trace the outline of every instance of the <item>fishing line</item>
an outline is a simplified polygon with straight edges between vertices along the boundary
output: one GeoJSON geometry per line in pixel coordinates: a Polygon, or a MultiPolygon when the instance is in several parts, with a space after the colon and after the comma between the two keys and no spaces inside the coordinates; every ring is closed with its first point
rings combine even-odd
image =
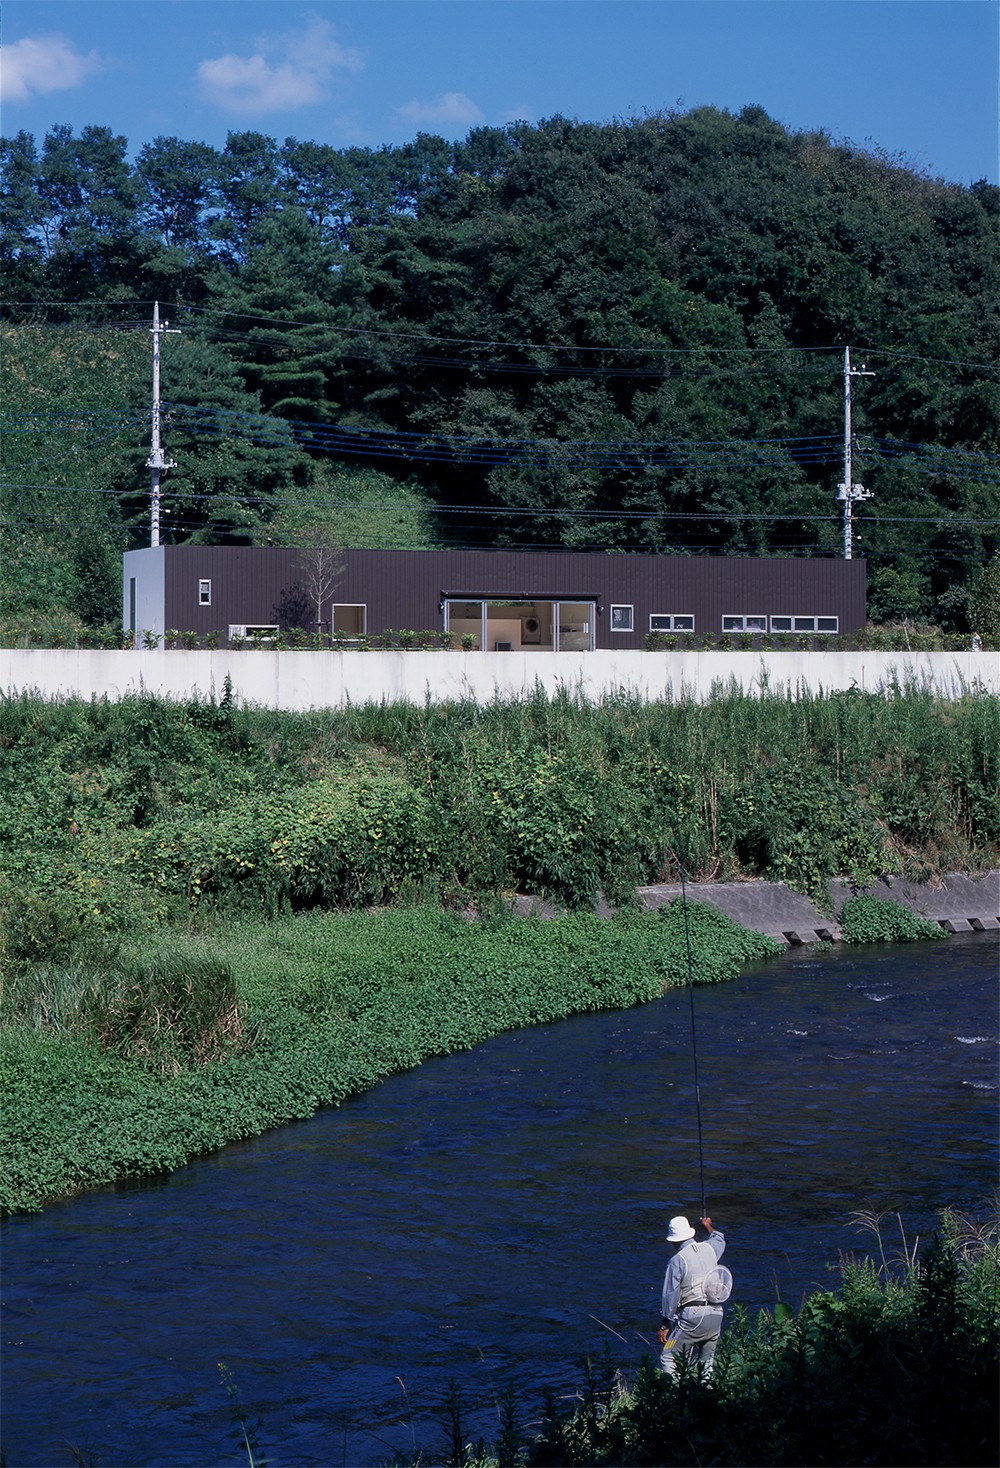
{"type": "Polygon", "coordinates": [[[692,1056],[698,1141],[700,1185],[702,1204],[701,1217],[708,1217],[705,1183],[702,1121],[694,1002],[692,957],[686,885],[685,862],[678,856],[681,878],[682,904],[686,946],[687,969],[690,1010],[692,1056]]]}

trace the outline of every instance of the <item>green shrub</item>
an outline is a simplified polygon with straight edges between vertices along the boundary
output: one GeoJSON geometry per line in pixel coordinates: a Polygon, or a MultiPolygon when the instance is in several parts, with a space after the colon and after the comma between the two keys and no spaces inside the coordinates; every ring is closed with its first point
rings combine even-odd
{"type": "Polygon", "coordinates": [[[848,943],[890,943],[940,939],[946,936],[944,930],[935,922],[919,917],[898,903],[865,895],[850,898],[844,905],[840,917],[843,940],[848,943]]]}
{"type": "Polygon", "coordinates": [[[0,879],[0,971],[9,971],[35,964],[57,964],[73,960],[88,962],[107,962],[113,959],[117,950],[116,940],[97,924],[81,898],[70,890],[31,890],[12,882],[0,879]]]}

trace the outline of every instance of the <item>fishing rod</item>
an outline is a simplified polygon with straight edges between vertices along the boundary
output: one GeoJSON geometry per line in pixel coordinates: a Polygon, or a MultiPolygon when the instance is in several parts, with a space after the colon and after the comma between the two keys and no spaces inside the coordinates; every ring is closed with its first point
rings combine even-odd
{"type": "Polygon", "coordinates": [[[692,955],[687,896],[685,862],[678,853],[678,861],[681,878],[681,888],[686,950],[688,988],[690,1009],[691,1042],[698,1142],[700,1185],[703,1218],[708,1216],[705,1182],[703,1136],[695,1018],[692,955]]]}

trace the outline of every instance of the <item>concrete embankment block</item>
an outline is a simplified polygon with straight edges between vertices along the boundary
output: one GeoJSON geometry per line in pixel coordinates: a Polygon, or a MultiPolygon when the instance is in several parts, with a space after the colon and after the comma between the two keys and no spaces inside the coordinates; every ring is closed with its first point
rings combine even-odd
{"type": "MultiPolygon", "coordinates": [[[[754,881],[739,883],[688,883],[686,890],[689,901],[712,905],[744,926],[790,945],[841,940],[839,916],[844,904],[854,895],[869,895],[894,902],[934,922],[949,932],[1000,930],[1000,870],[978,878],[961,873],[947,874],[933,883],[916,883],[898,877],[861,890],[838,881],[829,883],[830,911],[822,911],[808,898],[783,884],[754,881]]],[[[639,898],[644,906],[653,910],[682,896],[681,884],[661,884],[640,889],[639,898]]]]}

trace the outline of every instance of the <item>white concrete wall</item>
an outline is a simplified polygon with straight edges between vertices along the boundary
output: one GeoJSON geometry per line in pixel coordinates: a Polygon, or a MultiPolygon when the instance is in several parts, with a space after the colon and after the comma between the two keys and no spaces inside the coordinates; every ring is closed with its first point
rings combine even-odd
{"type": "Polygon", "coordinates": [[[862,690],[875,691],[913,682],[949,699],[973,688],[1000,694],[1000,657],[992,653],[766,652],[709,652],[467,653],[456,651],[407,652],[181,651],[115,651],[0,649],[0,693],[10,697],[29,691],[45,697],[119,697],[141,693],[177,698],[220,696],[227,674],[238,702],[293,711],[400,700],[418,703],[470,698],[482,703],[532,692],[539,686],[549,694],[564,689],[589,702],[623,690],[650,702],[664,698],[704,700],[717,687],[735,686],[747,692],[862,690]]]}

